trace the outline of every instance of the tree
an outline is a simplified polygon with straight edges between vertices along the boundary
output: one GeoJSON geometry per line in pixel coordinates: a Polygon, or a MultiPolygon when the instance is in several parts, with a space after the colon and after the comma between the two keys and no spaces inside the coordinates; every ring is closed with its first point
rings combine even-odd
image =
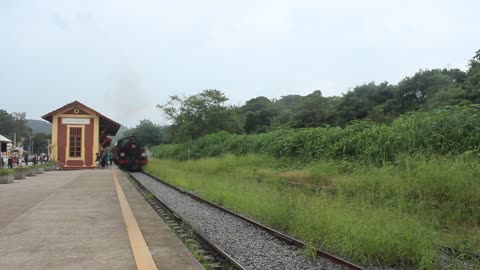
{"type": "Polygon", "coordinates": [[[291,127],[297,128],[312,127],[328,126],[337,124],[337,117],[338,97],[325,97],[318,95],[313,95],[311,94],[304,97],[302,103],[299,104],[298,107],[293,114],[292,117],[291,127]]]}
{"type": "Polygon", "coordinates": [[[256,112],[262,110],[273,109],[273,105],[274,105],[268,98],[261,96],[254,98],[247,101],[244,105],[240,107],[240,111],[245,114],[250,111],[251,112],[256,112]]]}
{"type": "Polygon", "coordinates": [[[278,114],[273,102],[272,102],[266,97],[261,96],[248,100],[245,105],[240,107],[239,110],[241,114],[245,115],[244,125],[243,125],[245,132],[250,133],[259,133],[259,131],[266,131],[271,127],[273,120],[278,114]]]}
{"type": "Polygon", "coordinates": [[[32,129],[27,126],[26,112],[15,112],[11,114],[15,120],[14,130],[15,130],[17,138],[25,138],[29,137],[32,133],[32,129]]]}
{"type": "Polygon", "coordinates": [[[224,103],[228,100],[222,92],[217,90],[205,90],[202,92],[188,97],[174,96],[170,96],[170,100],[165,105],[157,105],[173,123],[170,128],[170,132],[174,132],[177,142],[182,142],[196,139],[206,134],[214,133],[223,130],[233,133],[240,133],[242,130],[240,126],[240,122],[232,107],[227,107],[224,103]]]}
{"type": "Polygon", "coordinates": [[[27,138],[32,134],[32,130],[27,126],[26,114],[25,112],[19,113],[15,112],[11,114],[4,110],[0,110],[0,134],[1,134],[13,140],[15,134],[19,142],[23,138],[27,138]]]}
{"type": "Polygon", "coordinates": [[[37,154],[46,153],[48,152],[48,139],[49,141],[51,137],[49,134],[43,133],[36,133],[32,136],[33,152],[33,153],[37,154]]]}
{"type": "Polygon", "coordinates": [[[421,70],[412,77],[407,77],[400,82],[394,91],[394,101],[395,106],[392,108],[397,116],[398,115],[409,111],[423,109],[426,101],[440,91],[453,86],[459,78],[459,74],[458,70],[436,69],[432,70],[421,70]]]}
{"type": "Polygon", "coordinates": [[[256,112],[248,111],[246,115],[245,123],[244,124],[244,128],[245,132],[250,133],[260,133],[264,131],[266,131],[270,128],[272,124],[272,120],[276,113],[274,110],[270,110],[266,109],[267,110],[260,110],[256,112]]]}
{"type": "Polygon", "coordinates": [[[384,103],[393,97],[393,87],[386,82],[376,85],[374,81],[370,83],[355,87],[353,90],[343,95],[343,97],[338,107],[338,111],[340,123],[343,124],[353,120],[358,120],[367,118],[374,108],[379,105],[384,103]]]}
{"type": "Polygon", "coordinates": [[[466,92],[466,99],[474,103],[480,103],[480,49],[476,51],[475,56],[470,61],[468,70],[463,85],[462,83],[462,87],[466,92]]]}
{"type": "Polygon", "coordinates": [[[157,145],[163,143],[164,133],[164,129],[160,126],[153,123],[149,120],[145,119],[146,120],[141,120],[139,125],[134,128],[127,131],[126,133],[130,135],[134,135],[144,146],[150,145],[157,145]]]}
{"type": "Polygon", "coordinates": [[[291,124],[294,112],[297,111],[298,106],[301,104],[303,97],[299,95],[286,95],[288,96],[283,96],[278,100],[274,103],[278,116],[273,119],[272,126],[287,126],[285,127],[291,126],[291,124]]]}
{"type": "Polygon", "coordinates": [[[5,135],[3,136],[9,137],[13,134],[10,133],[14,130],[15,122],[15,121],[12,115],[10,115],[7,111],[3,110],[0,110],[0,134],[5,135]]]}

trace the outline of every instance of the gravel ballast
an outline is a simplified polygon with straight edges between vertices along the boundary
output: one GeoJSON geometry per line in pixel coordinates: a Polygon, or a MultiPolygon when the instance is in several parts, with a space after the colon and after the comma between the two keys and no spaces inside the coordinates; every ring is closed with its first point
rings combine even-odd
{"type": "Polygon", "coordinates": [[[194,200],[187,196],[169,187],[162,184],[148,175],[141,173],[132,173],[132,175],[160,200],[181,216],[197,230],[217,245],[238,262],[247,269],[256,269],[260,270],[271,269],[323,269],[327,270],[334,269],[347,269],[339,265],[335,264],[328,260],[321,258],[314,260],[307,257],[303,256],[302,251],[292,246],[286,245],[279,241],[269,234],[240,219],[200,202],[194,200]]]}

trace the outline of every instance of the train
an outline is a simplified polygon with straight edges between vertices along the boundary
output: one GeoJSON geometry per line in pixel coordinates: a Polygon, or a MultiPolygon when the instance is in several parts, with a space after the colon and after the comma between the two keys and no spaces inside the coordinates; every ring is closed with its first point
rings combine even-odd
{"type": "Polygon", "coordinates": [[[147,155],[144,148],[141,143],[134,135],[130,136],[119,139],[115,145],[112,150],[112,159],[121,169],[125,169],[129,171],[141,171],[143,166],[147,164],[148,160],[147,155]]]}

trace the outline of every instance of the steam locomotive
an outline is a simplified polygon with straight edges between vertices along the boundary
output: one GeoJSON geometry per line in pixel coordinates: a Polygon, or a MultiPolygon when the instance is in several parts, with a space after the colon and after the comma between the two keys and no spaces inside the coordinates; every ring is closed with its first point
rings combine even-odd
{"type": "Polygon", "coordinates": [[[147,156],[145,150],[142,146],[140,142],[133,136],[129,136],[121,139],[117,141],[117,142],[112,150],[112,160],[121,168],[125,169],[129,171],[141,171],[142,166],[147,164],[148,162],[147,156]]]}

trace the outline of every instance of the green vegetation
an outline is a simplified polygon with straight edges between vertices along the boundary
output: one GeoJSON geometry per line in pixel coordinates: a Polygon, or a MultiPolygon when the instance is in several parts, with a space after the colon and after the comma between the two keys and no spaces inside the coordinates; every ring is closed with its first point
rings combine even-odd
{"type": "Polygon", "coordinates": [[[134,128],[123,131],[123,135],[118,137],[117,141],[122,138],[129,135],[135,135],[138,140],[142,142],[142,144],[146,146],[149,145],[155,145],[160,144],[163,140],[164,133],[164,129],[158,125],[154,124],[150,120],[143,120],[139,122],[141,123],[134,128]]]}
{"type": "Polygon", "coordinates": [[[293,160],[280,160],[257,154],[237,157],[232,155],[221,157],[187,161],[160,160],[152,159],[145,171],[187,189],[193,190],[201,196],[238,212],[245,213],[267,224],[304,240],[311,245],[351,258],[357,262],[406,267],[415,266],[419,268],[436,269],[438,261],[440,246],[444,245],[471,252],[480,252],[480,195],[480,167],[477,159],[462,157],[422,156],[399,156],[396,163],[385,163],[382,167],[356,162],[324,160],[303,165],[293,160]]]}
{"type": "Polygon", "coordinates": [[[149,200],[154,198],[155,196],[154,194],[149,191],[147,191],[144,195],[145,200],[149,200]]]}
{"type": "Polygon", "coordinates": [[[324,97],[319,89],[306,96],[288,95],[276,100],[260,97],[252,98],[241,107],[228,107],[224,103],[227,99],[219,90],[207,90],[189,97],[172,96],[166,104],[158,106],[173,123],[165,129],[164,144],[151,147],[153,159],[147,167],[147,171],[182,187],[193,190],[205,198],[239,212],[248,214],[273,227],[305,240],[308,244],[305,254],[309,257],[316,246],[363,263],[436,270],[440,265],[441,246],[450,246],[466,252],[480,252],[480,100],[480,49],[472,59],[466,72],[456,69],[442,69],[422,70],[394,85],[385,82],[378,84],[374,82],[358,86],[340,97],[324,97]]]}
{"type": "Polygon", "coordinates": [[[480,222],[480,129],[480,107],[476,105],[463,106],[449,106],[422,112],[407,113],[395,118],[391,124],[380,124],[370,120],[355,121],[344,127],[325,127],[294,129],[280,128],[256,135],[237,135],[221,132],[204,136],[196,140],[174,145],[160,145],[152,148],[153,156],[163,159],[188,160],[184,162],[168,160],[152,161],[146,170],[183,187],[193,190],[208,199],[237,211],[250,215],[271,226],[303,239],[312,247],[317,247],[351,258],[360,263],[434,269],[438,267],[441,246],[447,246],[470,252],[480,252],[479,226],[480,222]]]}
{"type": "Polygon", "coordinates": [[[24,112],[21,113],[17,112],[11,113],[11,114],[4,110],[0,109],[0,134],[8,138],[13,141],[15,133],[16,137],[18,146],[23,146],[26,151],[31,146],[29,144],[34,145],[33,152],[38,154],[43,153],[47,153],[48,141],[50,139],[50,135],[45,133],[32,131],[32,128],[28,127],[29,120],[26,119],[26,113],[24,112]]]}
{"type": "Polygon", "coordinates": [[[390,125],[378,124],[368,121],[357,121],[344,128],[334,127],[299,129],[280,129],[257,135],[234,135],[224,132],[207,135],[197,140],[175,145],[162,145],[153,147],[153,154],[159,158],[171,158],[183,160],[217,156],[228,153],[239,155],[250,153],[266,154],[279,158],[296,158],[303,162],[325,159],[350,160],[354,161],[371,162],[378,164],[396,161],[401,155],[420,153],[428,154],[480,156],[480,106],[471,106],[447,107],[429,112],[408,113],[399,117],[390,125]]]}
{"type": "Polygon", "coordinates": [[[21,167],[17,167],[13,169],[15,172],[25,172],[29,170],[31,168],[27,167],[19,166],[21,167]]]}
{"type": "Polygon", "coordinates": [[[0,171],[0,175],[6,175],[13,174],[16,172],[12,169],[1,169],[0,171]]]}

